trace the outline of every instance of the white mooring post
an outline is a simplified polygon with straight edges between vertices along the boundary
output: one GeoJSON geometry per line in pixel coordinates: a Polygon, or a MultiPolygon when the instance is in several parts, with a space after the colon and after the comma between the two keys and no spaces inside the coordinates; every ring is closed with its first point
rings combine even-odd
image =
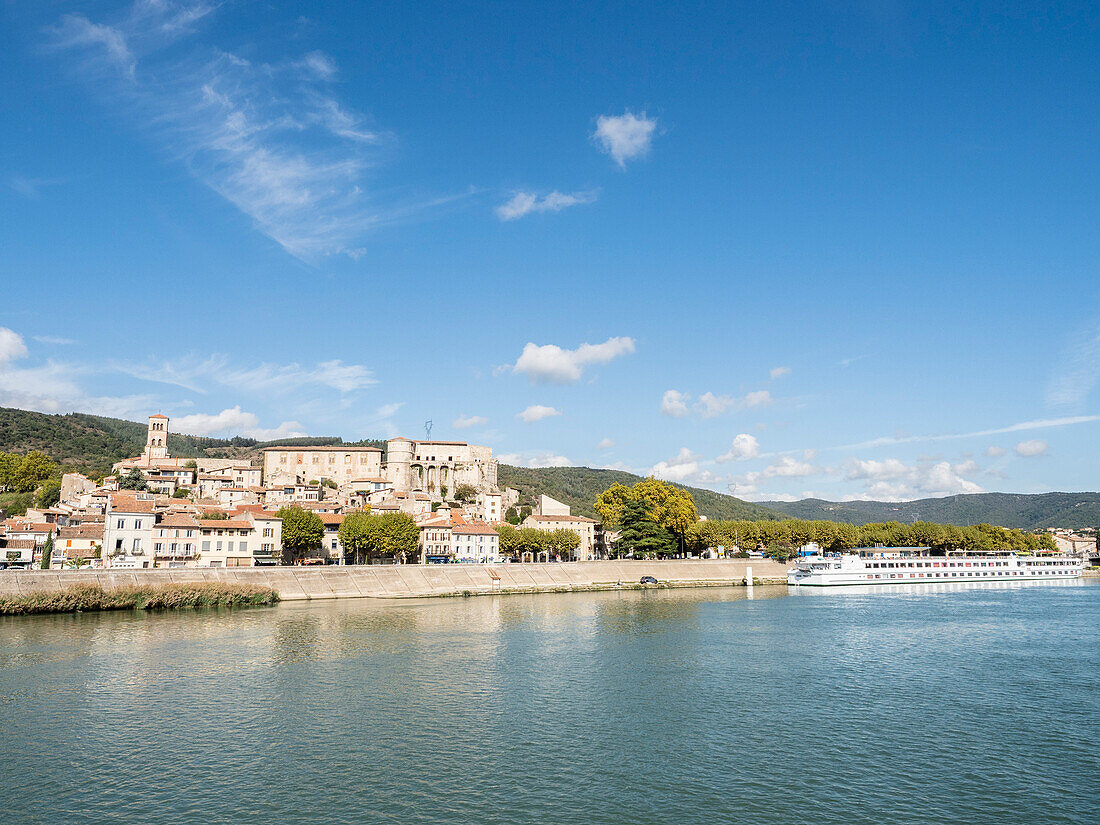
{"type": "Polygon", "coordinates": [[[751,589],[753,586],[753,577],[751,564],[750,566],[746,566],[745,573],[745,582],[747,587],[751,589]]]}

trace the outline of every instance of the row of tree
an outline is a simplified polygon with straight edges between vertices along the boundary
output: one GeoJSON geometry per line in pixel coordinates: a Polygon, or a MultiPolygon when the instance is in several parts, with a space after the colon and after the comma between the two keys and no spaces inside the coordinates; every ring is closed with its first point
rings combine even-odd
{"type": "Polygon", "coordinates": [[[785,557],[812,541],[827,551],[841,551],[861,547],[928,547],[935,551],[958,550],[972,552],[1002,551],[1027,552],[1057,549],[1049,534],[1038,535],[1014,529],[985,524],[961,526],[922,522],[904,524],[897,522],[871,523],[859,526],[843,523],[789,519],[780,521],[703,521],[692,526],[686,537],[687,549],[697,552],[714,547],[737,548],[747,550],[763,545],[774,556],[785,557]]]}
{"type": "Polygon", "coordinates": [[[574,531],[567,529],[560,529],[548,531],[531,528],[519,528],[507,523],[495,526],[499,537],[499,548],[502,555],[520,558],[526,554],[533,554],[536,558],[544,552],[550,557],[570,559],[581,541],[580,536],[574,531]]]}
{"type": "Polygon", "coordinates": [[[812,541],[828,552],[880,545],[887,547],[922,546],[938,551],[957,550],[972,552],[993,551],[1031,552],[1056,549],[1052,537],[988,524],[961,526],[922,522],[904,524],[897,522],[873,523],[860,526],[838,522],[791,519],[781,520],[699,520],[692,497],[685,489],[649,477],[630,487],[615,483],[596,498],[595,507],[606,528],[620,533],[612,553],[645,557],[668,556],[686,552],[698,553],[710,548],[736,548],[743,553],[763,545],[772,556],[785,558],[812,541]]]}

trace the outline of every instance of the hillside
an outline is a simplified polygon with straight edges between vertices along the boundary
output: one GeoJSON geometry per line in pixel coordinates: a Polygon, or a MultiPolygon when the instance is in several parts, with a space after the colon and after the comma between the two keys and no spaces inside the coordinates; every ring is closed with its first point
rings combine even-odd
{"type": "MultiPolygon", "coordinates": [[[[81,413],[54,415],[0,407],[0,452],[25,453],[35,449],[44,452],[60,465],[96,476],[108,473],[113,462],[141,454],[147,433],[146,424],[81,413]]],[[[171,455],[184,458],[213,457],[259,461],[262,447],[282,444],[309,445],[344,443],[339,437],[295,439],[261,442],[247,438],[219,439],[169,433],[167,446],[171,455]]],[[[365,441],[355,443],[381,447],[383,442],[365,441]]]]}
{"type": "Polygon", "coordinates": [[[895,521],[910,523],[920,520],[959,525],[965,525],[985,522],[1002,526],[1030,530],[1051,527],[1078,529],[1100,526],[1100,493],[1090,492],[1074,493],[1054,492],[1041,494],[984,493],[898,502],[859,501],[833,502],[817,499],[806,499],[794,502],[760,502],[765,506],[791,517],[862,524],[881,521],[895,521]]]}
{"type": "MultiPolygon", "coordinates": [[[[525,500],[534,501],[539,495],[544,494],[570,505],[573,514],[597,518],[593,505],[598,495],[616,482],[630,486],[643,478],[623,471],[582,467],[523,468],[501,464],[498,468],[498,482],[501,487],[511,487],[520,491],[525,500]]],[[[691,492],[700,513],[710,519],[759,519],[774,520],[782,515],[766,507],[708,490],[677,485],[691,492]]]]}

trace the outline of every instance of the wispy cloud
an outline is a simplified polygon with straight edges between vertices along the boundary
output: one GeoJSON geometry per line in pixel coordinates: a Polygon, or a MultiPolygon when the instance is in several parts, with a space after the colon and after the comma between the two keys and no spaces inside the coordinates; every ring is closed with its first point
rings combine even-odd
{"type": "Polygon", "coordinates": [[[835,450],[861,449],[909,443],[946,441],[1004,434],[1015,432],[1070,426],[1100,421],[1100,415],[1086,415],[1048,419],[1041,419],[1023,422],[997,428],[960,433],[925,435],[890,436],[877,438],[866,441],[829,448],[835,450]]]}
{"type": "Polygon", "coordinates": [[[51,47],[77,60],[81,75],[95,82],[95,92],[108,96],[115,107],[158,137],[167,153],[185,164],[194,175],[252,219],[254,226],[296,257],[309,262],[338,252],[355,258],[363,253],[362,239],[368,231],[411,209],[431,208],[427,205],[382,204],[368,189],[368,172],[381,161],[380,146],[390,139],[367,125],[367,118],[336,99],[331,82],[339,70],[330,56],[314,50],[298,59],[273,63],[255,62],[214,47],[196,35],[200,22],[215,10],[211,3],[143,0],[104,23],[74,14],[65,15],[51,30],[51,47]]]}
{"type": "Polygon", "coordinates": [[[782,377],[791,373],[791,368],[788,366],[779,366],[771,369],[769,375],[774,380],[782,377]]]}
{"type": "Polygon", "coordinates": [[[71,339],[60,337],[44,335],[36,335],[32,337],[35,342],[54,345],[71,345],[75,343],[75,341],[71,339]]]}
{"type": "Polygon", "coordinates": [[[346,394],[377,384],[372,371],[363,365],[347,364],[339,360],[324,361],[311,366],[296,363],[284,364],[263,363],[249,367],[232,364],[227,356],[217,354],[202,359],[190,357],[175,360],[141,364],[121,363],[113,365],[116,371],[144,380],[173,385],[199,393],[207,392],[211,383],[256,393],[277,392],[292,392],[307,386],[325,387],[346,394]]]}
{"type": "Polygon", "coordinates": [[[528,342],[511,370],[515,373],[525,373],[532,383],[569,384],[579,380],[585,367],[596,364],[605,364],[618,357],[635,352],[635,341],[629,337],[613,337],[600,344],[583,344],[575,349],[565,349],[556,345],[539,345],[528,342]]]}
{"type": "Polygon", "coordinates": [[[501,221],[511,221],[533,213],[552,212],[559,212],[568,207],[596,202],[598,191],[594,190],[566,194],[556,191],[540,197],[537,193],[523,191],[515,192],[509,200],[495,208],[495,213],[501,221]]]}
{"type": "Polygon", "coordinates": [[[604,152],[610,156],[621,168],[625,168],[626,161],[642,157],[649,152],[657,125],[656,119],[648,118],[644,112],[640,116],[627,111],[622,116],[600,116],[597,120],[597,125],[592,137],[604,152]]]}
{"type": "Polygon", "coordinates": [[[1046,392],[1046,403],[1056,407],[1072,407],[1082,404],[1089,396],[1100,380],[1100,323],[1093,322],[1091,326],[1074,333],[1067,342],[1054,373],[1049,382],[1046,392]]]}

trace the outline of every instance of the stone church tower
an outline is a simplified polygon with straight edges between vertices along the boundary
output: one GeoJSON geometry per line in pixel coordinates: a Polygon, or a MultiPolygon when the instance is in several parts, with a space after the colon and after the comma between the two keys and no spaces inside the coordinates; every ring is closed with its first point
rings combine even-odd
{"type": "Polygon", "coordinates": [[[162,460],[168,458],[167,447],[167,440],[169,417],[156,413],[148,418],[147,443],[142,457],[147,461],[162,460]]]}

